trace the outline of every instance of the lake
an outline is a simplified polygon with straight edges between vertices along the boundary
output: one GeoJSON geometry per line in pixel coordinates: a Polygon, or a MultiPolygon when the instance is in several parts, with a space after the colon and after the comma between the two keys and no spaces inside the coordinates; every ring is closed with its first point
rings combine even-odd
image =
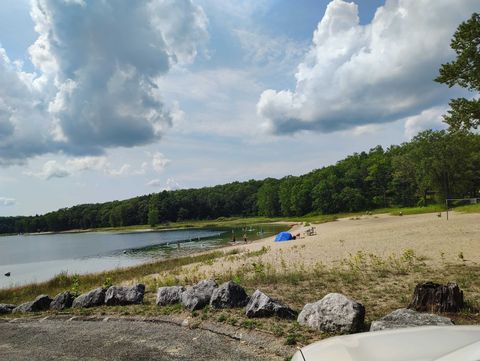
{"type": "MultiPolygon", "coordinates": [[[[236,236],[238,242],[245,231],[241,228],[231,228],[225,229],[188,229],[150,232],[137,232],[123,233],[101,232],[72,233],[6,236],[0,238],[0,289],[28,283],[45,281],[62,272],[83,274],[97,272],[130,266],[154,260],[185,255],[226,245],[231,239],[233,231],[236,236]],[[3,275],[8,272],[12,273],[9,278],[3,275]]],[[[286,225],[253,225],[245,228],[249,240],[267,237],[286,229],[286,225]]]]}

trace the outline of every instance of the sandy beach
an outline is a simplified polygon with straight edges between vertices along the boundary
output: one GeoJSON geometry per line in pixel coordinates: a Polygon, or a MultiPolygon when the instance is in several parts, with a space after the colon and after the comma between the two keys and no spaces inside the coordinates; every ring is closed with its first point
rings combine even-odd
{"type": "MultiPolygon", "coordinates": [[[[437,213],[403,216],[379,215],[340,219],[330,223],[308,225],[298,224],[291,229],[292,234],[301,234],[300,239],[284,242],[274,242],[272,237],[267,238],[250,243],[232,246],[241,250],[254,252],[268,246],[268,250],[257,259],[277,267],[289,268],[303,266],[307,267],[320,263],[331,266],[360,251],[385,258],[391,255],[399,256],[407,249],[414,250],[416,256],[421,257],[428,265],[439,266],[443,262],[461,262],[459,255],[463,255],[465,262],[471,264],[480,262],[480,214],[464,214],[451,212],[448,222],[444,214],[439,218],[437,213]],[[306,228],[315,227],[316,234],[311,236],[305,235],[306,228]]],[[[253,261],[238,257],[231,257],[227,260],[220,258],[211,265],[202,265],[196,269],[206,275],[213,275],[228,271],[233,271],[253,261]]]]}

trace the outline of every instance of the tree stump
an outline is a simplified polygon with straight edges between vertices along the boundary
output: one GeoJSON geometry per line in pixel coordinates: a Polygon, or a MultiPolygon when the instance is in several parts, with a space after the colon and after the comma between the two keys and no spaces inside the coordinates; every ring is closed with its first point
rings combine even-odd
{"type": "Polygon", "coordinates": [[[458,312],[464,305],[463,292],[456,283],[449,283],[446,285],[437,284],[432,282],[426,282],[424,283],[419,283],[415,288],[412,300],[408,308],[421,312],[458,312]]]}

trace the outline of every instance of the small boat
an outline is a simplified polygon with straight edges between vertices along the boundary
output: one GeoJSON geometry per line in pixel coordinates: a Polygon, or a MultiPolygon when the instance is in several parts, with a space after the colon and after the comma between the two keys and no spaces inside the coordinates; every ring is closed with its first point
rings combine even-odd
{"type": "Polygon", "coordinates": [[[11,272],[9,272],[5,273],[6,278],[7,277],[10,277],[11,276],[11,272]]]}

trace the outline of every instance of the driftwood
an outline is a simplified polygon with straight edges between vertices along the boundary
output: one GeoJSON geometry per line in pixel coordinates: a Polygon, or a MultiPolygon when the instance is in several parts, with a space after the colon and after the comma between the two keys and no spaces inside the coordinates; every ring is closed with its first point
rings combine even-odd
{"type": "Polygon", "coordinates": [[[421,312],[458,312],[463,307],[464,303],[463,292],[456,283],[449,283],[446,285],[437,284],[432,282],[426,282],[424,283],[419,283],[415,288],[411,303],[408,308],[421,312]]]}

